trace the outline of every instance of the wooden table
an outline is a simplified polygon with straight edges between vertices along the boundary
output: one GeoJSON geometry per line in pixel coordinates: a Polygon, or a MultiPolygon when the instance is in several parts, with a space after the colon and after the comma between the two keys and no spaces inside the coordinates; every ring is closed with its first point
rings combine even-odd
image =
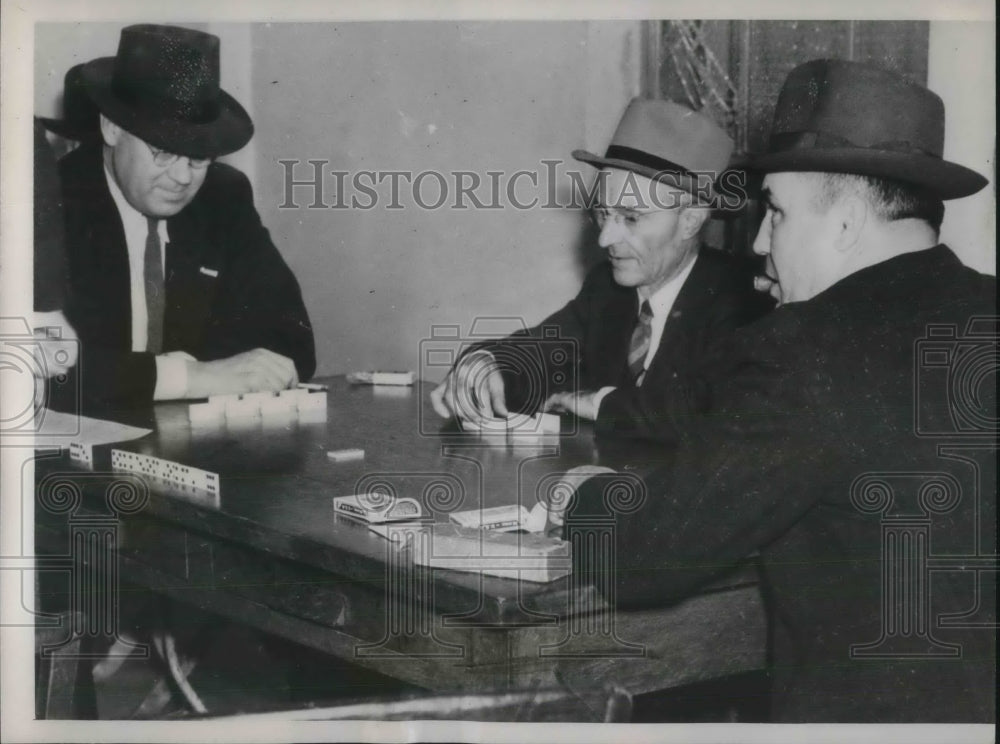
{"type": "Polygon", "coordinates": [[[222,475],[219,501],[153,484],[138,500],[113,513],[107,509],[109,487],[124,480],[107,471],[107,450],[99,450],[94,473],[80,472],[65,458],[39,460],[36,473],[39,501],[48,500],[57,484],[71,479],[81,487],[83,502],[73,510],[36,507],[37,544],[57,553],[67,551],[67,531],[95,516],[114,526],[118,547],[117,570],[125,581],[428,689],[450,692],[562,686],[585,690],[616,681],[633,695],[763,667],[766,623],[752,569],[737,572],[701,594],[670,607],[634,612],[612,611],[593,588],[576,586],[571,578],[543,584],[414,566],[407,555],[364,526],[333,515],[332,497],[366,490],[376,484],[434,507],[436,521],[446,521],[451,510],[520,503],[529,508],[560,471],[590,462],[625,469],[668,455],[651,448],[595,442],[590,428],[564,420],[564,433],[555,441],[514,445],[461,433],[435,416],[428,401],[429,386],[382,388],[350,385],[338,378],[330,380],[327,422],[264,426],[190,428],[184,404],[157,405],[146,420],[156,431],[127,448],[213,470],[222,475]],[[333,463],[326,452],[344,448],[364,448],[364,461],[333,463]]]}

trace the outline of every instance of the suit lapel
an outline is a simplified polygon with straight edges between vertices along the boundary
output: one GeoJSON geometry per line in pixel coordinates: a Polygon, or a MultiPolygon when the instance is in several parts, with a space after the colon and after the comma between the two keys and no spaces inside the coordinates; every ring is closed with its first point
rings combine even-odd
{"type": "Polygon", "coordinates": [[[611,286],[607,304],[600,310],[602,321],[597,326],[599,337],[593,347],[596,356],[591,361],[591,368],[598,371],[591,386],[617,385],[631,384],[631,377],[628,371],[627,360],[631,337],[638,318],[638,299],[635,289],[622,287],[609,278],[611,286]]]}
{"type": "Polygon", "coordinates": [[[193,202],[179,214],[167,220],[168,245],[166,250],[165,277],[167,304],[164,321],[164,350],[182,348],[194,351],[201,349],[216,291],[217,277],[211,274],[217,269],[210,243],[201,224],[197,209],[193,202]]]}
{"type": "Polygon", "coordinates": [[[101,312],[89,317],[101,324],[100,335],[102,342],[116,348],[131,349],[131,283],[128,250],[122,221],[107,184],[100,148],[96,152],[84,151],[69,179],[68,189],[80,189],[80,194],[70,194],[66,204],[80,205],[81,214],[68,216],[68,224],[74,225],[84,233],[80,244],[87,247],[83,257],[69,257],[79,278],[74,280],[75,289],[86,313],[98,308],[108,308],[108,313],[101,312]]]}
{"type": "Polygon", "coordinates": [[[649,376],[655,375],[661,365],[668,364],[673,355],[671,350],[683,342],[686,328],[690,327],[692,317],[697,317],[703,307],[711,303],[714,291],[714,284],[711,280],[711,266],[703,256],[699,255],[696,259],[691,271],[681,288],[666,320],[657,350],[649,370],[649,376]]]}

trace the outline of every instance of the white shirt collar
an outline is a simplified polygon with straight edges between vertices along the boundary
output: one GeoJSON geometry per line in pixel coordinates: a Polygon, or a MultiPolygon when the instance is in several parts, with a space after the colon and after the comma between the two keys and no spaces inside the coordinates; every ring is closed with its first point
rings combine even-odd
{"type": "MultiPolygon", "coordinates": [[[[696,255],[682,270],[651,295],[648,299],[654,318],[665,318],[670,312],[682,287],[690,274],[697,259],[696,255]]],[[[639,295],[639,309],[644,299],[639,295]]]]}

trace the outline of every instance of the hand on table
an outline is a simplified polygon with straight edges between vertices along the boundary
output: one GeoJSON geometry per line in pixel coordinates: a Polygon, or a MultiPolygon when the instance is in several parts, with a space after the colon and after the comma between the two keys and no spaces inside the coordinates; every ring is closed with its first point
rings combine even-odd
{"type": "Polygon", "coordinates": [[[46,378],[65,374],[78,362],[79,344],[75,330],[61,310],[48,312],[35,312],[33,318],[34,338],[40,341],[34,348],[38,372],[46,378]]]}
{"type": "Polygon", "coordinates": [[[549,412],[561,413],[568,412],[580,418],[593,421],[597,418],[600,399],[597,391],[583,391],[577,393],[565,392],[554,393],[547,398],[543,405],[542,411],[549,412]]]}
{"type": "Polygon", "coordinates": [[[188,362],[188,387],[189,397],[202,398],[213,395],[271,391],[276,391],[292,387],[298,382],[297,372],[293,361],[268,349],[257,348],[223,359],[205,362],[194,361],[188,362]]]}
{"type": "Polygon", "coordinates": [[[463,424],[472,424],[509,415],[505,401],[503,378],[492,354],[480,350],[462,357],[445,378],[430,394],[434,410],[443,418],[455,417],[463,424]]]}

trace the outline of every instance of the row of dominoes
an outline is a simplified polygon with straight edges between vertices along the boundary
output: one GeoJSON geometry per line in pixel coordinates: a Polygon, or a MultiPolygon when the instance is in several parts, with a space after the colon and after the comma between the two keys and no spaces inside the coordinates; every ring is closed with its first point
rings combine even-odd
{"type": "Polygon", "coordinates": [[[530,435],[559,435],[561,426],[560,418],[557,414],[541,413],[536,415],[518,414],[512,414],[504,418],[500,417],[491,419],[486,419],[475,422],[462,422],[462,428],[467,431],[477,432],[481,434],[491,434],[517,436],[530,435]]]}
{"type": "Polygon", "coordinates": [[[212,493],[220,493],[220,481],[217,473],[183,465],[173,461],[113,448],[111,455],[112,470],[150,476],[180,486],[198,489],[212,493]]]}
{"type": "Polygon", "coordinates": [[[325,421],[327,410],[327,395],[326,390],[302,387],[273,392],[248,393],[240,395],[225,395],[211,396],[206,403],[190,404],[188,408],[189,419],[192,425],[211,424],[220,424],[231,421],[244,421],[256,419],[286,419],[294,416],[305,421],[325,421]]]}

